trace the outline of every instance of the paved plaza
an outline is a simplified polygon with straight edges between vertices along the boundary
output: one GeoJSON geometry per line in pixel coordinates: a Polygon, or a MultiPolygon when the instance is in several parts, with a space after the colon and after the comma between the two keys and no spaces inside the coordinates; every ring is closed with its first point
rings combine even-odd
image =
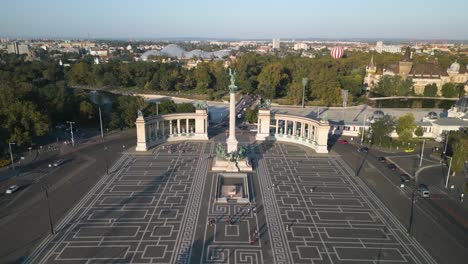
{"type": "Polygon", "coordinates": [[[182,142],[158,147],[150,152],[140,153],[129,152],[123,155],[111,169],[69,213],[57,227],[56,235],[45,239],[27,261],[34,263],[253,263],[436,263],[426,251],[411,237],[406,234],[406,229],[350,169],[339,156],[315,153],[298,146],[286,144],[260,144],[250,148],[249,153],[256,170],[248,175],[251,204],[214,204],[217,173],[209,171],[216,146],[215,142],[182,142]]]}

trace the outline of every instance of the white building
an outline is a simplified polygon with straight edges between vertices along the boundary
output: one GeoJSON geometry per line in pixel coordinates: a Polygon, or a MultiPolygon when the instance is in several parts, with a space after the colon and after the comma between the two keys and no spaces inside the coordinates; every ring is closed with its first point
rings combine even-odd
{"type": "Polygon", "coordinates": [[[280,39],[278,38],[274,39],[272,41],[272,48],[275,49],[279,49],[280,47],[280,39]]]}
{"type": "Polygon", "coordinates": [[[308,44],[304,43],[295,43],[293,49],[297,51],[298,50],[308,50],[309,48],[308,44]]]}
{"type": "MultiPolygon", "coordinates": [[[[459,131],[468,127],[468,95],[458,100],[453,107],[449,110],[447,116],[440,114],[441,116],[434,112],[429,112],[426,117],[424,117],[420,120],[416,120],[415,124],[422,127],[424,132],[422,137],[429,138],[433,138],[437,140],[441,140],[445,133],[452,131],[459,131]]],[[[364,121],[344,120],[328,120],[330,124],[330,134],[358,137],[363,128],[367,131],[373,122],[384,115],[383,111],[378,110],[369,118],[364,121]]],[[[398,134],[395,131],[391,133],[391,137],[397,138],[398,134]]]]}
{"type": "Polygon", "coordinates": [[[384,52],[395,53],[401,53],[401,47],[396,45],[384,45],[383,41],[379,41],[376,43],[375,50],[376,52],[380,53],[384,52]]]}
{"type": "Polygon", "coordinates": [[[26,44],[19,44],[18,42],[14,42],[12,43],[7,45],[7,49],[8,53],[12,53],[20,55],[23,54],[25,54],[29,55],[29,46],[26,44]]]}

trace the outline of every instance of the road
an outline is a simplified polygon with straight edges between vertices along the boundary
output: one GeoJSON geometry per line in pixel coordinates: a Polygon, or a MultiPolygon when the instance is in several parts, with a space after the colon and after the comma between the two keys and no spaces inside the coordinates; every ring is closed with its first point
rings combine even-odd
{"type": "MultiPolygon", "coordinates": [[[[430,198],[424,198],[417,196],[416,201],[411,234],[437,259],[439,263],[465,263],[468,256],[468,229],[462,224],[446,213],[440,208],[442,195],[432,194],[430,198]]],[[[332,148],[332,153],[338,154],[357,172],[357,176],[364,180],[372,190],[399,219],[404,225],[408,226],[410,221],[411,201],[411,195],[415,185],[415,182],[407,183],[402,189],[400,186],[401,182],[399,177],[400,171],[392,171],[387,168],[385,163],[378,161],[376,157],[389,155],[370,148],[370,153],[361,153],[357,152],[357,146],[350,144],[344,145],[334,144],[332,148]]],[[[426,179],[423,175],[420,182],[426,179]]],[[[437,170],[436,166],[432,169],[437,170]]]]}
{"type": "Polygon", "coordinates": [[[31,174],[25,178],[18,178],[18,182],[23,188],[12,195],[0,194],[0,237],[2,237],[0,249],[0,263],[19,263],[31,252],[50,231],[47,202],[44,194],[43,187],[47,187],[49,191],[52,221],[56,223],[92,188],[106,172],[106,165],[111,165],[121,156],[121,152],[134,145],[135,141],[135,130],[129,130],[109,137],[103,142],[90,143],[85,146],[77,146],[75,150],[63,155],[56,155],[49,158],[36,165],[37,173],[31,174]],[[48,164],[59,158],[67,160],[64,164],[56,168],[49,168],[48,164]]]}

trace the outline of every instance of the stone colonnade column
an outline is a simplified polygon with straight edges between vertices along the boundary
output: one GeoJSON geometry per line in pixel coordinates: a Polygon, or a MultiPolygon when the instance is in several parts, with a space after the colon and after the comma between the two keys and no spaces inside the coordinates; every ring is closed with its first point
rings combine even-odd
{"type": "Polygon", "coordinates": [[[135,123],[136,127],[137,139],[137,145],[135,150],[138,151],[147,151],[148,148],[147,143],[146,124],[145,120],[143,116],[139,116],[136,121],[135,123]]]}
{"type": "MultiPolygon", "coordinates": [[[[270,133],[271,113],[269,109],[259,109],[258,118],[258,125],[257,129],[256,140],[262,141],[267,139],[270,135],[270,133]]],[[[276,130],[277,132],[278,130],[278,125],[277,125],[276,130]]],[[[278,120],[276,120],[276,125],[277,123],[278,124],[278,120]]]]}

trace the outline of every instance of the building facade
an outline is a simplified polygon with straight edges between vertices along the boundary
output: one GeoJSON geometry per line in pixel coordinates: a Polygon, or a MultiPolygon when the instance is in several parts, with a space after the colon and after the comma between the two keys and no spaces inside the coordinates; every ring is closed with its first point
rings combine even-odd
{"type": "Polygon", "coordinates": [[[452,63],[448,69],[442,69],[438,63],[414,63],[412,59],[410,50],[407,48],[403,60],[396,64],[390,65],[387,67],[377,68],[372,57],[372,58],[369,64],[366,68],[366,75],[364,79],[364,85],[368,90],[372,90],[378,83],[382,77],[386,75],[391,76],[399,76],[404,80],[411,79],[413,83],[415,93],[421,95],[424,93],[425,86],[429,84],[436,84],[438,88],[438,96],[442,95],[442,86],[447,83],[464,84],[465,92],[468,92],[468,65],[462,66],[457,62],[452,63]]]}

